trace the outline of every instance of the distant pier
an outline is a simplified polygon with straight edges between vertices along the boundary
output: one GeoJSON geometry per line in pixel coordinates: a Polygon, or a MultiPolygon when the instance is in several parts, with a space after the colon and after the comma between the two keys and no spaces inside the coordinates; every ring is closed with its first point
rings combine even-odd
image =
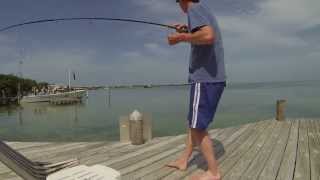
{"type": "MultiPolygon", "coordinates": [[[[266,180],[317,180],[320,176],[320,120],[301,119],[283,121],[269,120],[262,121],[229,128],[211,130],[210,135],[213,140],[215,151],[224,180],[249,180],[253,179],[266,180]]],[[[91,165],[100,164],[108,166],[120,171],[122,175],[122,180],[131,179],[144,179],[148,180],[157,179],[165,179],[169,180],[178,179],[187,179],[194,174],[203,171],[207,168],[205,161],[197,150],[195,151],[189,163],[187,171],[180,172],[163,166],[178,157],[185,148],[184,144],[186,135],[179,135],[177,136],[156,138],[140,146],[134,146],[129,143],[109,142],[82,142],[64,143],[42,142],[6,142],[12,147],[34,161],[56,162],[73,158],[78,158],[81,164],[91,165]]],[[[0,165],[0,179],[7,179],[16,180],[22,179],[1,163],[0,165]]]]}
{"type": "Polygon", "coordinates": [[[53,98],[49,100],[49,103],[53,105],[69,105],[74,104],[81,103],[81,98],[71,97],[65,97],[61,98],[53,98]]]}

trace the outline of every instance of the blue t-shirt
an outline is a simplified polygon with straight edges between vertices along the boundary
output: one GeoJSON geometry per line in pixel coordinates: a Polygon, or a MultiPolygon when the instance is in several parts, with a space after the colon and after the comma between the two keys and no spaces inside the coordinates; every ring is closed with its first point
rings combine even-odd
{"type": "Polygon", "coordinates": [[[188,24],[189,32],[194,32],[198,29],[202,27],[207,25],[212,27],[215,33],[215,37],[213,45],[195,45],[191,44],[191,50],[189,70],[189,77],[188,79],[190,83],[201,82],[222,82],[226,81],[225,69],[224,58],[224,52],[221,34],[218,24],[215,18],[206,7],[205,7],[200,3],[194,3],[188,10],[187,14],[188,16],[188,24]]]}

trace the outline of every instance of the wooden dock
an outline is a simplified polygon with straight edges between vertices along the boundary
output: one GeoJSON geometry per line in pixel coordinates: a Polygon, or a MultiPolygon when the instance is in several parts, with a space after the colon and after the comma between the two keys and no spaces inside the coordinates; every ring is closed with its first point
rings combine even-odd
{"type": "Polygon", "coordinates": [[[63,97],[61,98],[54,98],[50,99],[49,103],[53,105],[67,105],[81,103],[81,99],[76,97],[63,97]]]}
{"type": "MultiPolygon", "coordinates": [[[[209,131],[214,143],[216,157],[218,159],[224,180],[249,180],[253,179],[266,180],[320,180],[320,120],[310,120],[300,119],[298,120],[289,120],[281,122],[274,120],[261,121],[244,125],[222,129],[216,129],[209,131]]],[[[81,163],[87,165],[102,164],[111,167],[120,171],[122,175],[122,180],[131,179],[144,179],[148,180],[157,179],[165,179],[169,180],[178,179],[188,179],[192,174],[200,172],[206,169],[206,163],[197,150],[194,154],[189,163],[188,170],[183,172],[173,170],[163,166],[178,157],[184,148],[185,135],[178,136],[156,138],[146,144],[139,146],[134,146],[129,144],[114,142],[86,142],[68,143],[32,142],[28,143],[16,142],[8,142],[8,144],[29,158],[35,161],[47,161],[54,162],[74,158],[79,158],[81,163]]],[[[0,180],[10,179],[22,179],[1,163],[0,166],[0,180]]]]}

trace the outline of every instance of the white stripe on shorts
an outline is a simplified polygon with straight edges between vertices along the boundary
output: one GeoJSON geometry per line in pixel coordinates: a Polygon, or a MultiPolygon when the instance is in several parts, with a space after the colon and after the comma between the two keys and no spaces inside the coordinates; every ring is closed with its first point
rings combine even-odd
{"type": "Polygon", "coordinates": [[[200,83],[196,83],[195,90],[195,96],[194,101],[193,112],[192,127],[192,128],[196,128],[197,122],[198,113],[198,109],[200,97],[200,83]]]}
{"type": "Polygon", "coordinates": [[[197,84],[196,82],[194,89],[194,96],[193,100],[192,113],[191,126],[192,128],[194,120],[195,112],[195,107],[197,96],[197,84]]]}

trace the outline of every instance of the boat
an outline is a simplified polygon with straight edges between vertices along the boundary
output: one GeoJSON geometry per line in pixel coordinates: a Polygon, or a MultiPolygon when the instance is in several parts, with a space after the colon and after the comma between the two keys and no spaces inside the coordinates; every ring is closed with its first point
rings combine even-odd
{"type": "Polygon", "coordinates": [[[34,95],[25,96],[21,99],[20,103],[29,103],[44,102],[48,102],[52,99],[59,98],[75,98],[82,99],[82,98],[87,96],[87,91],[85,90],[73,90],[75,91],[64,92],[52,94],[34,95]]]}
{"type": "MultiPolygon", "coordinates": [[[[59,90],[55,88],[54,93],[43,93],[30,95],[22,97],[22,98],[20,101],[20,103],[30,103],[45,102],[49,102],[53,99],[66,98],[74,98],[81,99],[88,96],[88,94],[87,90],[79,89],[72,89],[71,86],[71,72],[69,68],[68,70],[68,88],[63,88],[60,90],[59,90]]],[[[75,80],[75,74],[73,74],[74,78],[75,80]]]]}

